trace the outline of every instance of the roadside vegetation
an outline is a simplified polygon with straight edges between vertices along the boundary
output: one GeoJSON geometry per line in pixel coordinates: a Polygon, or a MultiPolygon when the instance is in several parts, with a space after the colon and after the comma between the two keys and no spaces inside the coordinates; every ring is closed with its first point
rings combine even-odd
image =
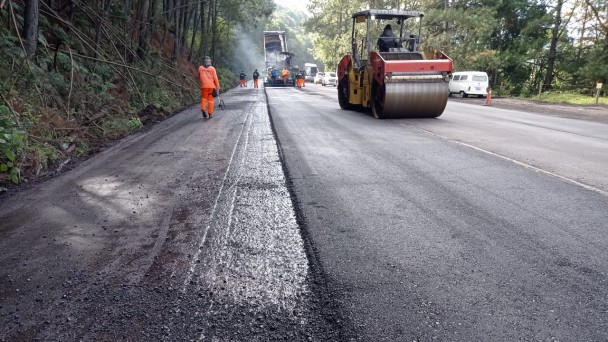
{"type": "Polygon", "coordinates": [[[163,119],[180,109],[199,101],[197,68],[205,55],[212,56],[223,90],[229,89],[236,84],[235,70],[239,67],[233,64],[238,38],[234,33],[236,28],[259,27],[275,10],[272,0],[203,0],[199,1],[117,0],[0,0],[0,193],[6,187],[52,174],[72,161],[87,157],[112,141],[137,131],[146,125],[163,119]]]}
{"type": "MultiPolygon", "coordinates": [[[[596,105],[596,97],[577,93],[569,92],[552,91],[548,91],[540,94],[535,97],[526,97],[529,99],[536,100],[544,102],[553,103],[558,103],[578,105],[596,105]]],[[[598,104],[604,106],[608,106],[608,96],[602,96],[598,98],[598,104]]]]}

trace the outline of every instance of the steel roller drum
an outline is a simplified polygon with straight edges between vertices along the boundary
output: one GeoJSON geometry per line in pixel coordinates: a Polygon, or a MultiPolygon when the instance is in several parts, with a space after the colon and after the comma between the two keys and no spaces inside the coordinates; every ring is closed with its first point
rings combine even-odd
{"type": "Polygon", "coordinates": [[[385,84],[385,98],[382,114],[382,118],[394,119],[401,118],[432,118],[440,116],[443,112],[447,103],[449,90],[447,82],[442,80],[431,82],[409,82],[391,83],[385,84]]]}

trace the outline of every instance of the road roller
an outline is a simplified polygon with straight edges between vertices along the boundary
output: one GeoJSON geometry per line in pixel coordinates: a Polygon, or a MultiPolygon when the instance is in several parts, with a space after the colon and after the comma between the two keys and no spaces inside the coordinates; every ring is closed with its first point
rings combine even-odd
{"type": "Polygon", "coordinates": [[[419,51],[423,12],[415,11],[387,10],[369,9],[352,14],[352,52],[344,56],[340,61],[337,68],[338,82],[337,87],[339,104],[342,109],[351,110],[359,108],[370,109],[376,119],[416,118],[435,118],[442,114],[447,103],[449,91],[449,80],[453,70],[453,61],[441,51],[425,52],[419,51]]]}

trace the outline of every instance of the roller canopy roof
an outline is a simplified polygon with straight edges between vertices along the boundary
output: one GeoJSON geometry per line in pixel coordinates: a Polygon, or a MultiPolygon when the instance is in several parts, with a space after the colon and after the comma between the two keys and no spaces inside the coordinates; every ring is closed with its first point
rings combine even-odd
{"type": "Polygon", "coordinates": [[[424,17],[424,12],[414,11],[388,10],[369,9],[371,10],[366,10],[355,13],[352,16],[352,18],[356,18],[362,16],[367,17],[372,15],[375,16],[375,19],[386,19],[391,20],[389,19],[405,18],[405,19],[413,17],[424,17]]]}

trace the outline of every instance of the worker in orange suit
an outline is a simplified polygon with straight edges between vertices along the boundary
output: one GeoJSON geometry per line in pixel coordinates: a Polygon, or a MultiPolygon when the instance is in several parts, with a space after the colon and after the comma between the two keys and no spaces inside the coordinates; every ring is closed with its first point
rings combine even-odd
{"type": "Polygon", "coordinates": [[[285,85],[286,83],[287,85],[287,81],[288,79],[290,74],[287,68],[285,68],[283,69],[281,74],[285,85]]]}
{"type": "Polygon", "coordinates": [[[211,64],[211,59],[209,56],[205,56],[203,60],[203,65],[199,66],[198,71],[198,76],[200,81],[201,91],[201,111],[204,118],[211,117],[213,116],[214,108],[214,99],[213,92],[218,93],[220,88],[219,82],[216,70],[211,64]]]}
{"type": "Polygon", "coordinates": [[[240,78],[240,85],[241,87],[245,87],[247,86],[246,75],[243,70],[242,70],[239,76],[240,78]]]}
{"type": "Polygon", "coordinates": [[[302,72],[303,71],[298,71],[298,72],[295,77],[297,86],[298,88],[302,88],[304,83],[304,76],[302,72]]]}
{"type": "Polygon", "coordinates": [[[258,79],[260,75],[259,74],[258,70],[256,68],[253,74],[253,76],[254,88],[258,88],[258,79]]]}

